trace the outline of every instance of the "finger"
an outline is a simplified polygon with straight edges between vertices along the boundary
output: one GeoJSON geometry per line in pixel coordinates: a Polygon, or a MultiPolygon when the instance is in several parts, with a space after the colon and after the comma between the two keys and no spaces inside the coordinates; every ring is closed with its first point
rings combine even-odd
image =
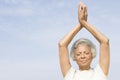
{"type": "Polygon", "coordinates": [[[79,2],[78,9],[78,13],[79,13],[81,9],[80,4],[79,2]]]}
{"type": "Polygon", "coordinates": [[[88,16],[87,7],[85,9],[85,15],[88,16]]]}
{"type": "Polygon", "coordinates": [[[82,12],[83,8],[83,3],[80,2],[78,6],[78,15],[82,12]]]}
{"type": "Polygon", "coordinates": [[[85,17],[86,22],[87,20],[88,14],[86,12],[85,17]]]}
{"type": "Polygon", "coordinates": [[[84,5],[81,1],[78,6],[78,9],[81,10],[82,10],[84,5]]]}
{"type": "Polygon", "coordinates": [[[82,6],[84,5],[82,2],[78,3],[82,6]]]}
{"type": "Polygon", "coordinates": [[[85,14],[87,10],[87,8],[84,4],[83,6],[83,13],[85,14]]]}
{"type": "Polygon", "coordinates": [[[87,14],[87,7],[85,5],[85,11],[87,14]]]}

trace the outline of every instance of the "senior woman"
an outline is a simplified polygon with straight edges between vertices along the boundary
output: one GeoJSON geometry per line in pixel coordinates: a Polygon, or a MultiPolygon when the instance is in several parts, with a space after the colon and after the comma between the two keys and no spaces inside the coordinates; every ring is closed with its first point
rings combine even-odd
{"type": "Polygon", "coordinates": [[[87,22],[87,9],[85,5],[81,2],[78,7],[78,16],[79,24],[72,29],[69,33],[65,35],[66,36],[62,38],[59,43],[59,51],[60,63],[61,69],[64,79],[65,80],[107,80],[107,77],[109,69],[110,58],[109,43],[109,39],[105,36],[93,26],[87,22]],[[92,59],[95,57],[96,53],[95,45],[89,40],[84,38],[78,39],[73,45],[71,49],[70,54],[73,59],[77,63],[79,68],[78,70],[74,69],[70,63],[69,56],[68,45],[69,45],[71,41],[74,37],[82,28],[84,28],[92,34],[99,43],[100,45],[100,50],[99,61],[95,68],[91,68],[90,64],[91,64],[92,59]]]}

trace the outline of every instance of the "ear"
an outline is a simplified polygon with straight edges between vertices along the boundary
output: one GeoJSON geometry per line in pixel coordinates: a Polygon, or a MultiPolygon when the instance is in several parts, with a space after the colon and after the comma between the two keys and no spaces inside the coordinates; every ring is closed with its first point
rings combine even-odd
{"type": "Polygon", "coordinates": [[[76,61],[76,58],[74,58],[73,61],[76,61]]]}
{"type": "Polygon", "coordinates": [[[91,52],[92,56],[91,54],[92,61],[94,58],[92,53],[91,52]]]}
{"type": "Polygon", "coordinates": [[[76,61],[76,58],[74,53],[73,61],[76,61]]]}

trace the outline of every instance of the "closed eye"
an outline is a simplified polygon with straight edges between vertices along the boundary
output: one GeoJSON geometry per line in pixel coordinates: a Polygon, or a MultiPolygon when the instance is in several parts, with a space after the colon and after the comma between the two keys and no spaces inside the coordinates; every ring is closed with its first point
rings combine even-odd
{"type": "Polygon", "coordinates": [[[84,53],[88,55],[89,53],[90,52],[86,52],[84,53]]]}
{"type": "Polygon", "coordinates": [[[76,56],[80,56],[80,54],[76,54],[76,56]]]}

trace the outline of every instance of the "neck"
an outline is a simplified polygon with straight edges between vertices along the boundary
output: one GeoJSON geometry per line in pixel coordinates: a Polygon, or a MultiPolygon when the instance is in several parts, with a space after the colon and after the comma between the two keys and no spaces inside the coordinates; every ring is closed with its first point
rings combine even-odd
{"type": "Polygon", "coordinates": [[[86,66],[82,67],[79,66],[79,70],[89,70],[90,68],[90,66],[86,66]]]}

